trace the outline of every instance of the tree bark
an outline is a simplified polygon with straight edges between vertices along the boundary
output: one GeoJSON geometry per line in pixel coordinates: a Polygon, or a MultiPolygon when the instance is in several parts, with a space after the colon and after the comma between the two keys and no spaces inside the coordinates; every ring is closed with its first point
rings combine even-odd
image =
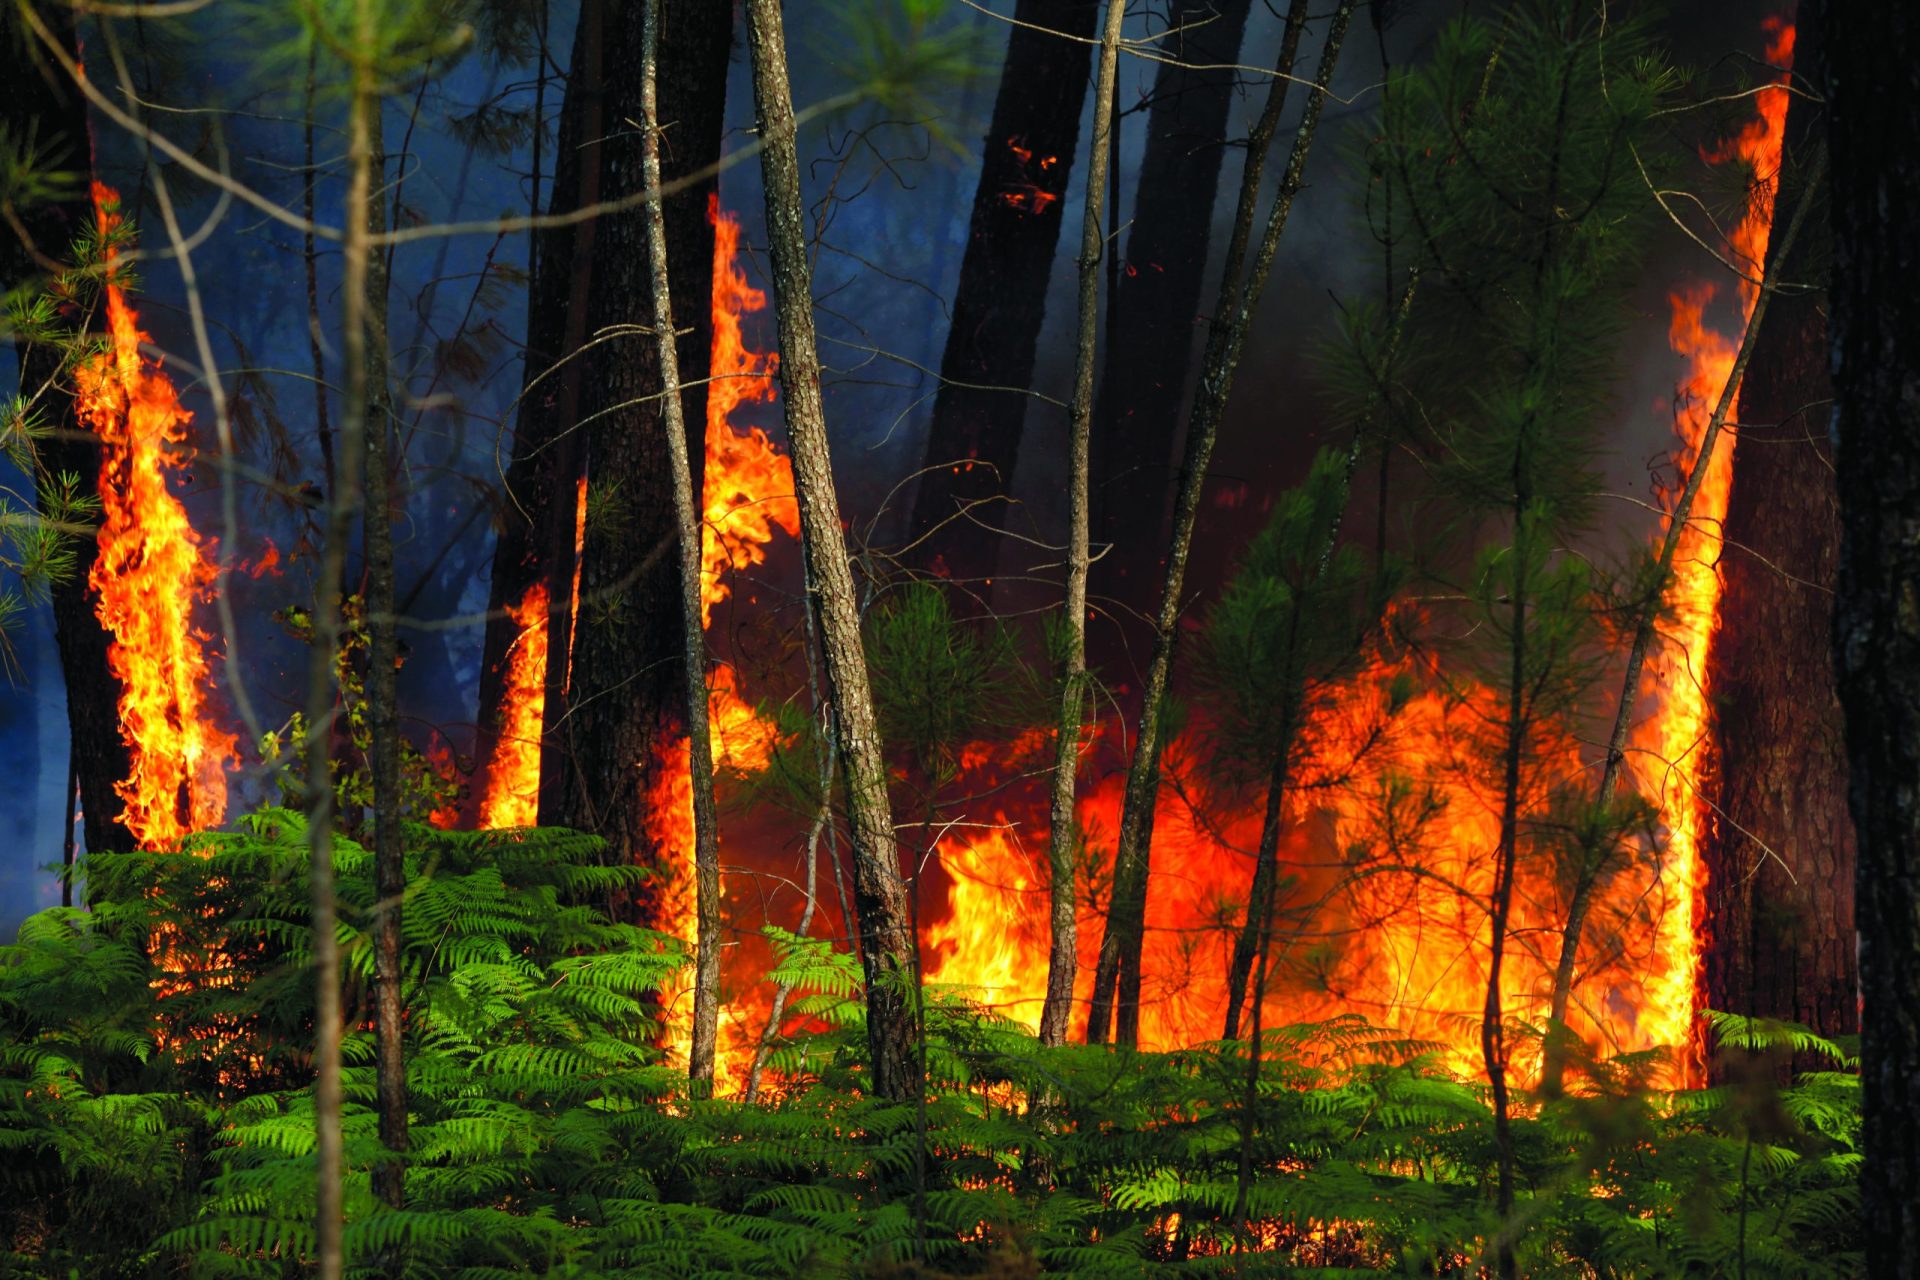
{"type": "MultiPolygon", "coordinates": [[[[116,819],[123,806],[113,787],[130,773],[130,755],[120,732],[118,701],[121,690],[108,665],[109,634],[99,620],[88,580],[98,549],[92,531],[82,531],[73,538],[74,570],[50,589],[58,652],[65,686],[72,766],[77,778],[86,849],[91,852],[125,852],[135,848],[130,831],[116,819]]],[[[67,198],[26,208],[1,242],[0,275],[11,286],[48,273],[95,215],[87,186],[92,163],[85,100],[63,70],[40,57],[25,57],[0,82],[0,119],[38,141],[46,167],[76,176],[67,198]]],[[[49,344],[16,343],[21,395],[33,397],[54,434],[38,444],[37,496],[45,508],[51,482],[64,473],[77,476],[81,495],[97,492],[103,458],[96,437],[76,419],[70,385],[60,375],[63,353],[49,344]]],[[[52,4],[40,15],[71,57],[77,57],[70,7],[52,4]]]]}
{"type": "Polygon", "coordinates": [[[1842,531],[1834,640],[1851,778],[1849,797],[1858,839],[1855,882],[1862,1027],[1862,1225],[1870,1277],[1920,1277],[1920,605],[1920,302],[1911,285],[1920,274],[1920,106],[1920,11],[1894,0],[1859,5],[1831,6],[1826,17],[1827,83],[1833,175],[1831,308],[1836,482],[1842,531]]]}
{"type": "MultiPolygon", "coordinates": [[[[1168,693],[1184,587],[1184,574],[1205,475],[1248,328],[1303,178],[1305,165],[1352,12],[1352,0],[1342,0],[1332,15],[1318,69],[1262,237],[1244,282],[1241,277],[1259,200],[1261,170],[1284,103],[1288,80],[1276,78],[1249,151],[1219,297],[1210,326],[1200,385],[1191,409],[1162,595],[1154,622],[1154,645],[1125,792],[1114,866],[1112,898],[1098,962],[1087,1036],[1089,1043],[1105,1042],[1111,1023],[1116,1043],[1137,1047],[1143,940],[1151,837],[1164,736],[1161,716],[1168,693]]],[[[1288,75],[1306,17],[1306,5],[1296,2],[1291,9],[1277,69],[1288,75]]]]}
{"type": "MultiPolygon", "coordinates": [[[[1828,399],[1826,299],[1815,290],[1776,293],[1739,392],[1739,436],[1719,567],[1724,587],[1706,678],[1718,706],[1713,739],[1719,774],[1718,814],[1701,849],[1707,868],[1705,976],[1709,1005],[1716,1010],[1802,1022],[1826,1036],[1850,1034],[1858,1028],[1853,913],[1854,832],[1845,804],[1848,774],[1830,634],[1831,599],[1825,587],[1838,575],[1839,516],[1823,405],[1828,399]]],[[[1815,86],[1824,80],[1817,6],[1802,0],[1794,59],[1796,77],[1815,86]]],[[[1785,282],[1812,281],[1828,256],[1825,237],[1803,233],[1777,269],[1785,282]]],[[[1785,119],[1789,146],[1824,126],[1819,102],[1795,96],[1785,119]]],[[[1784,172],[1775,209],[1793,208],[1809,175],[1784,172]]]]}
{"type": "MultiPolygon", "coordinates": [[[[586,323],[594,344],[580,357],[584,373],[577,424],[586,441],[586,471],[609,500],[606,518],[588,528],[580,566],[580,616],[574,623],[570,679],[565,659],[549,662],[546,723],[559,745],[544,761],[541,822],[591,831],[606,839],[614,861],[664,867],[675,854],[658,846],[650,799],[666,758],[659,747],[683,733],[687,672],[682,628],[680,575],[670,551],[678,537],[659,351],[650,333],[616,326],[670,327],[672,318],[654,314],[645,212],[638,208],[598,218],[588,269],[591,277],[586,323]]],[[[662,15],[658,63],[658,114],[672,144],[660,167],[669,185],[718,161],[731,23],[729,6],[682,0],[662,15]]],[[[686,420],[703,424],[710,341],[713,234],[708,218],[711,177],[664,199],[665,272],[689,329],[675,338],[686,420]]],[[[628,4],[604,32],[604,136],[582,161],[600,165],[600,199],[618,198],[643,189],[643,132],[628,122],[641,119],[641,6],[628,4]]],[[[704,434],[684,443],[691,459],[704,459],[704,434]]],[[[657,904],[642,901],[640,917],[656,924],[657,904]]],[[[557,640],[564,617],[556,611],[550,632],[557,640]]],[[[558,564],[571,542],[548,552],[558,564]]],[[[701,467],[692,463],[691,484],[700,483],[701,467]]]]}
{"type": "Polygon", "coordinates": [[[720,979],[720,886],[702,603],[702,520],[690,462],[674,328],[662,201],[659,194],[661,137],[656,92],[659,19],[665,0],[645,0],[641,73],[643,149],[642,183],[650,193],[645,205],[652,302],[678,546],[691,796],[694,826],[697,911],[696,972],[689,1063],[689,1077],[695,1094],[711,1092],[714,1074],[720,979]]]}
{"type": "MultiPolygon", "coordinates": [[[[549,600],[549,667],[566,667],[577,508],[572,492],[583,474],[578,422],[586,367],[577,354],[585,341],[597,225],[596,220],[534,231],[523,384],[510,459],[504,477],[479,683],[477,757],[490,762],[497,745],[511,655],[522,630],[506,611],[520,604],[535,585],[545,584],[549,600]]],[[[606,0],[583,0],[560,117],[548,213],[559,214],[598,202],[601,189],[599,141],[604,131],[603,27],[606,19],[606,0]]],[[[555,770],[543,759],[542,795],[549,793],[555,770]]]]}
{"type": "Polygon", "coordinates": [[[1065,194],[1075,154],[1091,59],[1098,0],[1018,0],[1012,27],[990,125],[951,317],[912,519],[915,561],[958,580],[980,583],[993,575],[1005,518],[1004,496],[1012,490],[1051,271],[1063,220],[1065,194]]]}
{"type": "MultiPolygon", "coordinates": [[[[364,414],[366,498],[362,513],[362,539],[366,558],[365,613],[369,635],[366,694],[373,802],[376,903],[373,922],[375,973],[376,1047],[376,1105],[380,1143],[395,1156],[372,1171],[374,1194],[393,1209],[404,1206],[408,1119],[403,1031],[401,902],[406,888],[400,788],[400,739],[397,684],[398,655],[393,531],[394,477],[392,414],[388,364],[388,279],[385,253],[375,249],[368,262],[365,305],[367,406],[364,414]]],[[[378,101],[372,106],[371,167],[376,177],[364,215],[370,235],[381,235],[386,225],[383,191],[386,166],[378,101]]]]}
{"type": "Polygon", "coordinates": [[[855,904],[866,983],[867,1021],[875,1093],[901,1101],[918,1096],[922,1071],[910,981],[915,943],[896,847],[888,791],[888,776],[861,641],[858,605],[833,479],[812,307],[810,267],[780,0],[745,0],[747,18],[773,286],[779,341],[779,368],[806,559],[816,589],[829,693],[835,710],[836,740],[846,790],[855,868],[855,904]]]}
{"type": "Polygon", "coordinates": [[[1174,61],[1160,63],[1156,74],[1125,252],[1115,294],[1096,419],[1093,478],[1097,541],[1109,547],[1101,560],[1100,595],[1116,603],[1102,639],[1117,643],[1141,631],[1137,620],[1151,615],[1165,544],[1171,473],[1208,256],[1215,202],[1239,73],[1224,68],[1238,60],[1251,0],[1180,0],[1167,19],[1172,36],[1159,47],[1174,61]]]}
{"type": "Polygon", "coordinates": [[[1076,806],[1076,786],[1087,684],[1086,655],[1087,592],[1090,563],[1090,453],[1099,316],[1100,267],[1105,251],[1104,208],[1112,150],[1119,45],[1125,14],[1125,0],[1108,0],[1098,69],[1078,271],[1076,368],[1069,427],[1070,524],[1064,604],[1066,631],[1049,820],[1050,948],[1047,986],[1039,1027],[1040,1042],[1056,1046],[1066,1043],[1077,964],[1074,871],[1079,834],[1076,806]]]}
{"type": "MultiPolygon", "coordinates": [[[[1626,758],[1633,711],[1638,702],[1643,671],[1660,622],[1661,607],[1692,506],[1707,473],[1719,439],[1742,391],[1780,282],[1782,259],[1791,254],[1809,216],[1812,191],[1801,191],[1788,224],[1775,237],[1735,359],[1704,432],[1693,468],[1669,517],[1647,595],[1636,603],[1637,614],[1603,766],[1596,790],[1596,805],[1603,813],[1613,807],[1626,758]]],[[[1541,1090],[1552,1096],[1561,1090],[1568,1049],[1565,1021],[1576,976],[1579,950],[1593,902],[1612,869],[1617,868],[1616,832],[1606,831],[1596,837],[1598,844],[1582,849],[1570,897],[1550,999],[1549,1033],[1544,1044],[1541,1090]]],[[[1723,877],[1731,873],[1723,868],[1709,874],[1723,877]]],[[[1823,175],[1817,171],[1810,180],[1817,184],[1823,175]]]]}
{"type": "Polygon", "coordinates": [[[330,742],[339,709],[336,663],[343,623],[341,603],[346,556],[353,516],[360,501],[369,389],[368,334],[365,311],[371,270],[381,251],[370,243],[364,211],[377,196],[373,180],[375,146],[372,139],[378,120],[378,74],[374,64],[377,16],[374,0],[355,0],[352,41],[348,50],[349,108],[347,137],[348,185],[342,242],[343,375],[342,418],[334,485],[328,500],[316,582],[306,704],[307,810],[313,977],[315,985],[314,1106],[316,1145],[315,1260],[319,1280],[339,1280],[343,1270],[342,1010],[333,858],[336,803],[330,742]]]}

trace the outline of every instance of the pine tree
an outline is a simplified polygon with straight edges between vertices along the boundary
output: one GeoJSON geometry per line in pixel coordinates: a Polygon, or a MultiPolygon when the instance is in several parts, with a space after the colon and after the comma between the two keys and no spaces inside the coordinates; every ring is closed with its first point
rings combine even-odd
{"type": "Polygon", "coordinates": [[[1381,131],[1395,203],[1420,254],[1421,293],[1411,312],[1408,340],[1444,370],[1470,359],[1477,374],[1468,390],[1435,388],[1426,403],[1440,438],[1442,492],[1465,521],[1485,527],[1487,539],[1458,590],[1469,602],[1463,633],[1483,637],[1471,656],[1492,699],[1478,735],[1479,784],[1499,822],[1487,885],[1488,958],[1480,1043],[1492,1094],[1500,1231],[1493,1247],[1500,1275],[1516,1275],[1512,1043],[1503,981],[1516,883],[1523,866],[1552,865],[1568,798],[1564,773],[1547,764],[1552,744],[1568,732],[1599,674],[1598,581],[1587,559],[1569,552],[1570,538],[1591,521],[1597,484],[1592,472],[1633,265],[1653,203],[1634,171],[1614,161],[1629,147],[1641,148],[1666,77],[1638,30],[1571,0],[1518,4],[1490,23],[1463,21],[1448,26],[1430,64],[1392,86],[1381,131]]]}

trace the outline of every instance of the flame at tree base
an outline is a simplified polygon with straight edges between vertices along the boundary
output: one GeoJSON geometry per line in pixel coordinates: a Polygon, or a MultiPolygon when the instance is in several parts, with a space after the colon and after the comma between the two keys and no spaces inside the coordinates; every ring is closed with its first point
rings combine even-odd
{"type": "Polygon", "coordinates": [[[96,615],[110,635],[108,666],[123,688],[118,702],[122,735],[130,749],[130,775],[114,787],[125,806],[118,816],[144,850],[174,849],[187,834],[216,826],[224,819],[227,797],[226,770],[236,759],[236,736],[217,728],[210,715],[210,637],[192,621],[194,605],[211,597],[219,573],[168,480],[185,465],[188,415],[163,369],[143,357],[137,317],[118,282],[112,240],[121,223],[118,194],[96,181],[92,192],[102,240],[107,242],[105,295],[110,348],[76,368],[77,415],[101,443],[101,525],[88,586],[97,596],[96,615]]]}

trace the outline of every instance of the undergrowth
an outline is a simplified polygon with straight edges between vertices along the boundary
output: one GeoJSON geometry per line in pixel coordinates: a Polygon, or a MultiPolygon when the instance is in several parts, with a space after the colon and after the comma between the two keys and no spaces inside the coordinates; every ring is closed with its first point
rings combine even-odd
{"type": "MultiPolygon", "coordinates": [[[[566,832],[450,833],[415,831],[405,908],[411,1137],[405,1209],[375,1202],[370,940],[358,927],[374,905],[369,854],[343,841],[337,855],[346,993],[347,1248],[353,1275],[445,1277],[1231,1275],[1480,1275],[1498,1221],[1492,1209],[1493,1134],[1483,1088],[1443,1072],[1434,1049],[1349,1017],[1265,1033],[1247,1218],[1235,1221],[1248,1047],[1234,1042],[1163,1054],[1040,1047],[1030,1034],[949,992],[929,990],[926,1114],[865,1092],[858,965],[822,941],[773,932],[779,978],[802,992],[770,1068],[779,1082],[760,1103],[691,1100],[661,1050],[656,999],[687,959],[676,940],[610,920],[605,907],[643,873],[599,864],[595,842],[566,832]]],[[[39,913],[0,956],[0,1275],[294,1277],[310,1272],[313,1186],[306,852],[300,816],[274,809],[174,854],[95,855],[82,866],[92,907],[39,913]]],[[[1522,1193],[1511,1230],[1527,1276],[1851,1276],[1859,1266],[1853,1185],[1859,1129],[1857,1079],[1844,1049],[1792,1027],[1717,1016],[1726,1085],[1675,1093],[1650,1088],[1651,1055],[1591,1062],[1568,1098],[1526,1104],[1516,1122],[1522,1193]],[[1821,1064],[1782,1086],[1788,1064],[1821,1064]]]]}

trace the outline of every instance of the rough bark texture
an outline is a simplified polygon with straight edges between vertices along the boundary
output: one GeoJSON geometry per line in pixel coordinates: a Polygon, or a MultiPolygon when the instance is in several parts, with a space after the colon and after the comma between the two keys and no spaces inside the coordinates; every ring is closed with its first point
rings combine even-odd
{"type": "Polygon", "coordinates": [[[1164,561],[1172,470],[1194,339],[1204,323],[1199,314],[1215,201],[1239,75],[1223,66],[1237,62],[1251,0],[1182,0],[1172,8],[1162,52],[1177,60],[1158,66],[1146,126],[1147,138],[1129,220],[1125,253],[1115,292],[1094,435],[1095,541],[1110,546],[1100,562],[1099,595],[1118,604],[1111,612],[1116,623],[1097,632],[1103,644],[1147,637],[1138,620],[1150,616],[1164,561]]]}
{"type": "Polygon", "coordinates": [[[811,275],[780,0],[746,0],[757,122],[764,148],[761,155],[772,282],[779,338],[780,374],[806,559],[816,597],[828,687],[835,714],[835,741],[845,782],[855,870],[855,906],[866,986],[867,1024],[875,1093],[898,1101],[920,1096],[921,1063],[911,979],[916,945],[895,842],[883,751],[862,646],[858,607],[832,473],[811,297],[811,275]]]}
{"type": "MultiPolygon", "coordinates": [[[[376,1038],[376,1106],[380,1141],[390,1153],[404,1153],[409,1142],[403,1030],[401,902],[405,887],[400,786],[400,740],[397,682],[398,657],[393,528],[395,465],[390,446],[393,436],[388,360],[388,281],[383,251],[370,254],[366,299],[368,400],[365,419],[366,498],[361,531],[366,562],[364,593],[369,641],[366,693],[374,806],[374,856],[377,902],[374,926],[376,1038]]],[[[384,196],[386,165],[377,103],[373,127],[375,184],[365,214],[371,234],[385,231],[384,196]]],[[[371,1177],[376,1196],[395,1209],[405,1205],[405,1165],[396,1158],[377,1166],[371,1177]]]]}
{"type": "Polygon", "coordinates": [[[1050,928],[1048,983],[1039,1028],[1041,1042],[1055,1046],[1066,1042],[1077,964],[1075,853],[1079,843],[1076,786],[1086,695],[1087,594],[1090,571],[1090,454],[1099,317],[1099,285],[1106,235],[1102,222],[1117,118],[1114,113],[1119,47],[1125,12],[1124,0],[1109,0],[1102,36],[1078,270],[1076,362],[1069,431],[1070,524],[1063,608],[1066,650],[1063,656],[1049,817],[1050,928]]]}
{"type": "Polygon", "coordinates": [[[1064,198],[1075,155],[1099,6],[1097,0],[1018,0],[1013,27],[987,136],[935,402],[913,514],[912,537],[934,533],[914,549],[914,561],[957,579],[979,581],[992,575],[1001,540],[978,527],[1004,528],[1005,504],[992,500],[1010,492],[1018,456],[1051,270],[1063,221],[1064,198]],[[971,517],[951,518],[974,502],[971,517]]]}
{"type": "MultiPolygon", "coordinates": [[[[660,371],[677,543],[686,706],[688,761],[695,843],[697,944],[689,1075],[696,1092],[710,1092],[713,1083],[720,988],[720,879],[702,604],[702,506],[692,478],[677,349],[670,324],[656,326],[654,341],[660,371]]],[[[663,0],[645,0],[642,60],[643,184],[653,192],[660,187],[662,139],[657,105],[658,37],[663,0]]],[[[651,299],[655,317],[674,316],[662,202],[656,193],[645,205],[651,299]]]]}
{"type": "MultiPolygon", "coordinates": [[[[1706,677],[1718,708],[1713,737],[1720,778],[1716,816],[1702,850],[1707,864],[1706,998],[1713,1009],[1803,1022],[1828,1035],[1852,1033],[1858,1024],[1853,916],[1854,832],[1845,803],[1848,773],[1830,637],[1831,585],[1837,574],[1839,521],[1829,438],[1826,299],[1818,292],[1786,291],[1774,295],[1740,390],[1738,441],[1720,565],[1724,589],[1706,677]]],[[[1786,282],[1814,280],[1828,256],[1826,238],[1809,226],[1779,268],[1786,282]]],[[[1807,157],[1821,122],[1819,103],[1796,96],[1786,118],[1789,156],[1807,157]]],[[[1804,2],[1794,68],[1811,83],[1820,83],[1818,18],[1804,2]]],[[[1775,203],[1777,227],[1801,197],[1789,168],[1775,203]]]]}
{"type": "MultiPolygon", "coordinates": [[[[570,497],[581,473],[580,433],[569,429],[578,420],[585,362],[568,358],[585,340],[596,220],[539,230],[529,296],[523,389],[501,501],[479,684],[477,756],[489,760],[497,742],[510,656],[521,629],[507,614],[535,584],[545,582],[555,613],[549,618],[550,656],[564,669],[567,636],[576,504],[570,497]]],[[[588,143],[603,135],[602,28],[607,19],[607,0],[585,0],[581,9],[561,113],[548,211],[557,215],[598,201],[600,190],[599,148],[588,143]]]]}
{"type": "MultiPolygon", "coordinates": [[[[650,794],[666,760],[660,748],[681,736],[686,692],[672,475],[668,454],[644,212],[639,207],[596,220],[586,326],[595,343],[585,354],[578,418],[587,446],[586,469],[596,489],[611,494],[605,517],[589,527],[581,564],[580,609],[574,635],[570,682],[563,685],[565,659],[549,662],[546,724],[559,749],[546,752],[541,820],[600,834],[614,860],[660,866],[671,851],[660,849],[650,828],[650,794]]],[[[662,13],[657,104],[669,143],[660,168],[667,184],[713,164],[718,159],[731,22],[729,6],[681,0],[662,13]]],[[[663,200],[670,288],[687,331],[677,340],[687,422],[704,423],[709,350],[713,233],[708,218],[709,178],[663,200]]],[[[601,199],[615,199],[643,189],[642,134],[628,122],[640,120],[642,7],[630,2],[612,12],[603,35],[605,136],[582,161],[600,164],[601,199]]],[[[704,458],[704,436],[690,441],[691,457],[704,458]]],[[[558,612],[550,636],[562,634],[558,612]]]]}
{"type": "MultiPolygon", "coordinates": [[[[130,833],[117,819],[123,804],[112,788],[129,773],[129,754],[119,730],[119,685],[107,664],[108,634],[98,619],[87,581],[96,556],[95,538],[84,532],[72,540],[76,563],[71,574],[50,589],[57,645],[65,686],[72,756],[88,851],[129,851],[135,846],[130,833]]],[[[30,130],[43,149],[42,163],[76,178],[70,198],[22,210],[18,226],[0,232],[0,285],[11,286],[48,275],[47,260],[58,260],[94,216],[87,185],[93,166],[84,100],[63,71],[35,49],[20,48],[31,38],[8,23],[5,50],[16,62],[0,80],[0,120],[15,130],[30,130]]],[[[18,345],[21,393],[29,396],[46,387],[36,404],[55,434],[38,448],[44,478],[70,473],[78,477],[82,494],[96,490],[101,472],[101,452],[93,435],[76,421],[69,387],[58,376],[62,353],[48,345],[18,345]]],[[[70,9],[51,5],[40,16],[74,54],[70,9]]]]}
{"type": "MultiPolygon", "coordinates": [[[[1261,168],[1285,99],[1286,80],[1275,81],[1243,178],[1218,301],[1209,328],[1200,384],[1190,412],[1162,593],[1155,617],[1153,648],[1126,786],[1114,865],[1112,899],[1097,965],[1087,1035],[1089,1043],[1105,1042],[1110,1024],[1115,1042],[1129,1048],[1138,1044],[1141,962],[1150,862],[1150,848],[1164,738],[1162,712],[1169,689],[1184,592],[1184,575],[1205,476],[1254,309],[1262,293],[1303,177],[1306,162],[1354,5],[1344,0],[1333,12],[1317,72],[1256,252],[1242,280],[1260,195],[1261,168]]],[[[1307,10],[1303,2],[1291,7],[1279,67],[1289,72],[1307,10]]]]}
{"type": "Polygon", "coordinates": [[[1826,38],[1832,164],[1834,440],[1842,536],[1834,638],[1851,774],[1850,803],[1857,830],[1856,899],[1862,1022],[1862,1209],[1869,1275],[1879,1278],[1920,1276],[1920,298],[1912,287],[1920,272],[1920,86],[1920,10],[1902,0],[1877,0],[1828,10],[1826,38]]]}

